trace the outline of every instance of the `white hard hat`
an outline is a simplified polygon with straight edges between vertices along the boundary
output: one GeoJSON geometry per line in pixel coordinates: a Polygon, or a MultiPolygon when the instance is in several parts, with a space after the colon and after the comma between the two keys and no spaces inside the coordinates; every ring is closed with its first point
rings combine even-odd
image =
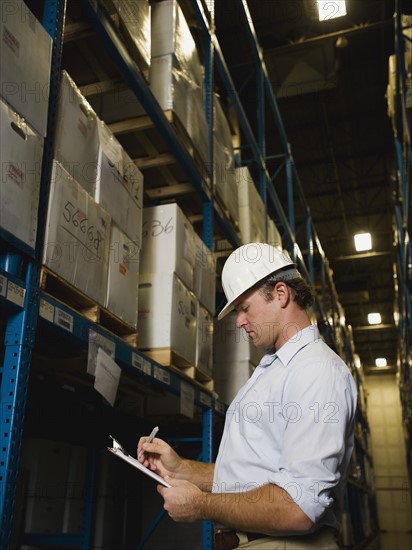
{"type": "MultiPolygon", "coordinates": [[[[222,284],[224,292],[228,302],[221,311],[218,316],[219,321],[235,307],[235,302],[241,295],[252,287],[257,283],[268,277],[272,273],[290,266],[295,268],[296,266],[286,251],[282,251],[277,248],[265,243],[251,243],[244,245],[232,252],[225,263],[222,273],[222,284]]],[[[294,268],[292,277],[299,277],[300,273],[294,268]]]]}

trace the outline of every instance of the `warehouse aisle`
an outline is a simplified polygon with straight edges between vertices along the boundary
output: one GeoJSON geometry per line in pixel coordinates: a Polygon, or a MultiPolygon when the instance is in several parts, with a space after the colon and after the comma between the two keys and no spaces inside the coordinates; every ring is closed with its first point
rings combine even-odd
{"type": "Polygon", "coordinates": [[[377,499],[379,526],[382,531],[379,536],[367,546],[367,550],[409,550],[412,546],[412,523],[411,486],[408,475],[406,461],[406,452],[402,421],[402,417],[398,383],[395,375],[387,374],[382,374],[378,376],[366,376],[368,419],[371,431],[371,444],[374,469],[375,488],[377,499]]]}
{"type": "Polygon", "coordinates": [[[377,537],[368,545],[364,547],[364,550],[410,550],[412,547],[412,533],[398,532],[389,532],[385,533],[382,533],[377,537]]]}

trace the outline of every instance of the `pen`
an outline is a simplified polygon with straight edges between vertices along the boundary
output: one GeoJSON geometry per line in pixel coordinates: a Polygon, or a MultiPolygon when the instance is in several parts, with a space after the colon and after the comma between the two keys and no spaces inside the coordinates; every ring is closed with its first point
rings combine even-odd
{"type": "MultiPolygon", "coordinates": [[[[151,443],[159,430],[159,428],[157,425],[152,431],[148,437],[146,443],[151,443]]],[[[140,458],[144,452],[144,451],[145,450],[141,449],[138,454],[138,457],[136,458],[140,458]]]]}

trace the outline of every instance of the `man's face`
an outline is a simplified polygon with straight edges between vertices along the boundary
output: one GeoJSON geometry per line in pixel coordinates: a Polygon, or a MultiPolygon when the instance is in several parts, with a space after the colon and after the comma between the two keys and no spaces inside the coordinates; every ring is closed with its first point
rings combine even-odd
{"type": "Polygon", "coordinates": [[[256,347],[261,347],[267,349],[273,347],[278,337],[279,331],[279,322],[277,321],[279,308],[278,301],[275,294],[273,300],[268,302],[259,290],[253,290],[244,295],[236,308],[236,324],[238,328],[243,328],[246,332],[249,338],[256,347]]]}

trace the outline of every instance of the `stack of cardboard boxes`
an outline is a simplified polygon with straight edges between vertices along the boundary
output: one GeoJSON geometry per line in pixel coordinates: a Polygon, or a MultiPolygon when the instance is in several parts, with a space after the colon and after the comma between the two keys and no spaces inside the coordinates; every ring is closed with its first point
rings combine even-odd
{"type": "Polygon", "coordinates": [[[145,350],[162,363],[172,362],[171,353],[175,354],[180,364],[194,366],[211,376],[212,339],[213,335],[211,314],[214,307],[215,285],[215,267],[213,255],[196,235],[194,229],[176,203],[143,209],[143,231],[139,288],[139,347],[145,350]]]}
{"type": "Polygon", "coordinates": [[[0,129],[1,143],[0,162],[2,171],[1,178],[0,227],[16,237],[32,249],[36,248],[37,220],[42,160],[44,140],[47,132],[47,122],[52,41],[49,35],[22,1],[17,0],[2,7],[2,22],[0,42],[1,69],[0,74],[0,129]]]}
{"type": "Polygon", "coordinates": [[[141,240],[143,188],[143,176],[108,128],[97,116],[67,73],[63,71],[61,80],[52,177],[48,210],[43,262],[46,266],[97,302],[108,309],[132,327],[137,327],[137,311],[139,260],[141,240]]]}

